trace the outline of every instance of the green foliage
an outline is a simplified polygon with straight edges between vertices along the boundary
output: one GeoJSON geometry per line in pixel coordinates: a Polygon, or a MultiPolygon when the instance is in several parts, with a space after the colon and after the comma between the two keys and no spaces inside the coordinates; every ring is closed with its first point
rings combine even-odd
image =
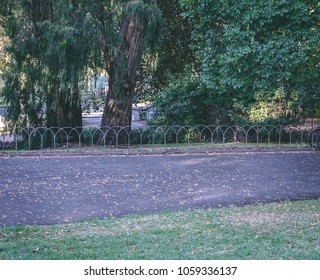
{"type": "Polygon", "coordinates": [[[158,44],[158,40],[160,36],[160,29],[159,27],[162,23],[161,13],[160,12],[155,1],[146,0],[144,1],[136,1],[128,2],[125,9],[125,15],[133,19],[139,18],[140,27],[144,33],[144,38],[143,42],[144,47],[153,52],[157,49],[158,44]]]}
{"type": "Polygon", "coordinates": [[[95,128],[85,128],[82,133],[83,143],[89,145],[94,145],[96,142],[99,136],[99,129],[95,128]]]}
{"type": "Polygon", "coordinates": [[[157,0],[157,5],[161,12],[162,16],[162,26],[160,34],[160,39],[157,51],[154,55],[149,54],[142,56],[142,62],[139,69],[138,76],[138,86],[135,93],[138,99],[143,100],[153,101],[154,97],[165,88],[172,79],[172,75],[178,75],[183,73],[186,67],[192,67],[195,63],[195,57],[194,52],[191,47],[191,37],[192,27],[187,19],[182,16],[183,11],[178,0],[157,0]]]}
{"type": "Polygon", "coordinates": [[[266,110],[263,114],[270,118],[277,119],[283,117],[290,118],[294,115],[315,115],[319,106],[320,85],[319,72],[320,55],[319,48],[320,34],[319,30],[320,16],[320,6],[318,1],[295,0],[291,1],[254,1],[242,0],[238,1],[224,0],[215,1],[181,0],[182,5],[186,11],[184,16],[192,22],[193,30],[192,35],[196,52],[202,62],[201,77],[206,86],[216,93],[221,94],[228,98],[233,94],[234,98],[228,101],[243,106],[242,114],[246,115],[249,108],[249,117],[256,121],[265,119],[259,113],[260,109],[266,110]],[[269,104],[270,95],[274,95],[274,102],[281,103],[283,108],[277,111],[276,105],[269,104]],[[284,98],[280,100],[276,96],[279,91],[283,92],[284,98]],[[292,114],[281,113],[282,109],[296,112],[292,114]],[[270,113],[265,104],[271,105],[273,108],[270,113]],[[263,93],[266,97],[260,98],[263,93]]]}
{"type": "Polygon", "coordinates": [[[291,92],[290,95],[282,90],[283,89],[279,89],[273,92],[257,92],[254,96],[255,100],[251,106],[248,111],[248,117],[249,121],[254,123],[277,124],[286,123],[290,119],[296,119],[300,114],[302,110],[301,105],[299,101],[299,93],[295,91],[291,92]]]}
{"type": "Polygon", "coordinates": [[[12,58],[10,68],[5,77],[7,82],[4,94],[9,105],[9,114],[12,120],[19,126],[23,125],[72,126],[81,126],[81,111],[79,89],[80,83],[89,68],[99,71],[99,67],[105,70],[112,76],[115,72],[111,65],[116,61],[123,66],[120,75],[114,79],[110,79],[115,87],[110,86],[115,92],[123,86],[121,78],[126,78],[125,70],[127,72],[126,59],[121,58],[121,50],[120,46],[126,35],[121,26],[126,19],[138,20],[143,39],[138,47],[141,52],[145,51],[154,52],[159,35],[161,22],[161,14],[157,8],[155,1],[113,1],[97,0],[87,1],[81,0],[75,1],[53,0],[25,1],[13,1],[10,6],[6,1],[0,6],[1,18],[1,24],[5,29],[5,33],[11,40],[11,46],[7,49],[12,58]]]}
{"type": "Polygon", "coordinates": [[[160,87],[166,85],[169,81],[171,75],[181,74],[185,71],[186,67],[192,67],[195,63],[196,59],[193,51],[191,47],[191,37],[192,27],[188,20],[182,16],[183,10],[178,0],[159,0],[158,3],[159,8],[162,12],[163,18],[163,27],[161,35],[161,39],[158,51],[158,66],[154,75],[154,77],[160,87]]]}
{"type": "Polygon", "coordinates": [[[191,125],[205,123],[206,115],[206,103],[208,96],[208,92],[205,86],[201,82],[198,76],[191,72],[187,72],[176,77],[172,77],[168,86],[162,91],[161,95],[155,97],[155,107],[157,108],[154,120],[152,122],[156,124],[170,124],[191,125]]]}
{"type": "Polygon", "coordinates": [[[8,40],[7,57],[11,59],[10,68],[6,71],[4,95],[9,106],[9,116],[19,125],[67,125],[76,126],[81,124],[80,99],[78,86],[89,68],[97,73],[101,68],[110,74],[111,90],[121,97],[123,85],[128,83],[133,89],[138,79],[134,98],[155,99],[157,110],[157,122],[171,124],[217,123],[246,122],[276,123],[293,122],[302,117],[320,116],[320,58],[319,45],[320,5],[318,0],[269,1],[229,0],[146,0],[132,1],[94,0],[86,1],[44,0],[0,1],[0,23],[8,40]],[[143,39],[138,43],[142,61],[136,78],[136,67],[128,67],[128,57],[120,57],[128,29],[122,29],[126,20],[138,19],[143,39]]]}
{"type": "Polygon", "coordinates": [[[81,113],[78,84],[84,72],[84,68],[87,63],[89,52],[89,46],[85,37],[87,25],[81,21],[81,11],[78,4],[59,0],[47,1],[16,1],[10,13],[6,15],[4,24],[6,33],[11,39],[11,44],[8,50],[12,58],[10,69],[5,75],[6,85],[4,92],[6,99],[9,104],[9,116],[18,126],[46,124],[50,126],[60,126],[69,125],[76,126],[81,124],[81,113]]]}

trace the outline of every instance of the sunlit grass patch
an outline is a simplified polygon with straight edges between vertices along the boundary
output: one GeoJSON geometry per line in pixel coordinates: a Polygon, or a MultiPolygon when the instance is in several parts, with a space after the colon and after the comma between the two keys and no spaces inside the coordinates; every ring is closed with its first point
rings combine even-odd
{"type": "Polygon", "coordinates": [[[164,213],[152,215],[135,216],[128,216],[121,218],[110,218],[103,220],[89,220],[75,223],[47,226],[24,226],[9,227],[0,229],[0,259],[320,259],[320,200],[274,203],[266,205],[251,206],[164,213]]]}

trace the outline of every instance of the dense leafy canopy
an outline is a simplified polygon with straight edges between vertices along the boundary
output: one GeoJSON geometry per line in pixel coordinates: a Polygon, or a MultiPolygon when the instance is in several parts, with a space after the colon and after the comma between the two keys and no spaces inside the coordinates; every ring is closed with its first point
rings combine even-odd
{"type": "Polygon", "coordinates": [[[138,95],[153,100],[156,110],[156,118],[153,122],[195,124],[200,122],[209,123],[261,122],[268,123],[294,122],[303,117],[320,115],[320,31],[320,2],[316,0],[283,0],[279,1],[223,0],[138,0],[134,1],[86,0],[15,0],[0,2],[0,18],[8,47],[6,57],[12,59],[6,74],[5,98],[10,106],[9,114],[18,125],[65,125],[76,126],[81,124],[79,85],[84,81],[88,68],[96,74],[102,69],[109,73],[110,92],[106,102],[103,125],[129,124],[132,100],[138,95]]]}
{"type": "MultiPolygon", "coordinates": [[[[254,1],[242,0],[238,1],[224,0],[213,1],[187,0],[180,1],[185,9],[185,15],[193,25],[193,38],[196,52],[202,62],[201,75],[203,81],[212,92],[213,96],[217,94],[224,94],[231,102],[235,100],[235,109],[243,109],[249,104],[254,104],[249,110],[260,109],[265,109],[264,119],[274,113],[275,118],[281,116],[285,117],[289,116],[294,117],[301,113],[312,114],[315,110],[314,105],[319,106],[320,66],[320,34],[319,30],[320,20],[320,3],[316,1],[305,0],[279,1],[254,1]],[[270,106],[273,101],[278,108],[269,109],[265,108],[270,106]]],[[[251,116],[254,121],[263,121],[263,117],[251,116]]]]}
{"type": "Polygon", "coordinates": [[[141,64],[138,73],[138,83],[135,94],[135,99],[145,101],[154,101],[155,97],[162,93],[163,89],[167,86],[173,75],[179,75],[183,73],[186,67],[194,64],[195,60],[194,52],[191,45],[191,32],[192,30],[189,21],[182,16],[183,11],[179,3],[179,0],[157,0],[157,5],[161,12],[162,20],[162,27],[160,35],[159,33],[160,38],[157,50],[153,55],[147,54],[143,55],[141,64]]]}
{"type": "Polygon", "coordinates": [[[158,0],[158,5],[161,10],[163,19],[163,26],[160,44],[158,50],[158,63],[155,74],[155,78],[157,79],[157,85],[161,87],[167,84],[168,79],[171,75],[184,73],[185,68],[195,64],[196,59],[191,44],[191,37],[192,27],[187,19],[182,16],[183,11],[178,0],[158,0]]]}
{"type": "Polygon", "coordinates": [[[205,103],[208,98],[208,91],[207,89],[200,80],[198,76],[192,73],[192,71],[185,72],[179,75],[171,76],[166,87],[161,92],[161,93],[154,98],[154,104],[156,109],[155,114],[155,118],[151,121],[156,124],[168,124],[173,125],[177,124],[182,125],[193,125],[205,123],[207,122],[207,107],[205,103]]]}

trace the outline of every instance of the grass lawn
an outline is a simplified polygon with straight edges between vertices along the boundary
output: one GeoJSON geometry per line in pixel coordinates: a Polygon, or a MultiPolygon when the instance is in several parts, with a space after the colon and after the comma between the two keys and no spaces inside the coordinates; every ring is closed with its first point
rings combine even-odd
{"type": "Polygon", "coordinates": [[[48,226],[21,226],[0,228],[0,259],[30,259],[34,260],[49,259],[124,259],[128,260],[135,259],[251,259],[320,259],[320,200],[276,203],[265,205],[164,213],[154,215],[134,216],[129,216],[121,218],[110,218],[103,220],[91,220],[68,224],[48,226]]]}

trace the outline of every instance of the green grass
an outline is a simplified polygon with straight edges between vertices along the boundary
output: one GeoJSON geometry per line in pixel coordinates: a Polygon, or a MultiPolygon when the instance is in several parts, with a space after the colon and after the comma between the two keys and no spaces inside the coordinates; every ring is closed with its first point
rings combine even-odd
{"type": "Polygon", "coordinates": [[[59,259],[63,260],[72,259],[203,259],[320,259],[320,200],[276,203],[265,205],[164,213],[154,215],[134,216],[129,216],[122,218],[110,218],[103,220],[92,220],[60,225],[46,226],[7,227],[0,229],[0,259],[59,259]]]}
{"type": "Polygon", "coordinates": [[[306,150],[304,151],[312,150],[308,144],[304,144],[302,145],[298,143],[292,144],[282,144],[280,145],[276,143],[265,144],[247,143],[248,144],[240,143],[212,144],[206,143],[198,144],[194,143],[188,144],[166,144],[168,145],[160,144],[136,145],[132,145],[129,147],[126,145],[119,146],[119,148],[112,147],[94,146],[88,145],[79,147],[78,144],[70,144],[70,147],[65,146],[64,148],[58,147],[55,149],[29,150],[0,150],[0,155],[7,155],[11,156],[18,155],[48,155],[52,154],[56,155],[61,153],[89,155],[113,154],[122,155],[151,154],[174,153],[213,153],[217,152],[252,151],[289,151],[306,150]]]}

